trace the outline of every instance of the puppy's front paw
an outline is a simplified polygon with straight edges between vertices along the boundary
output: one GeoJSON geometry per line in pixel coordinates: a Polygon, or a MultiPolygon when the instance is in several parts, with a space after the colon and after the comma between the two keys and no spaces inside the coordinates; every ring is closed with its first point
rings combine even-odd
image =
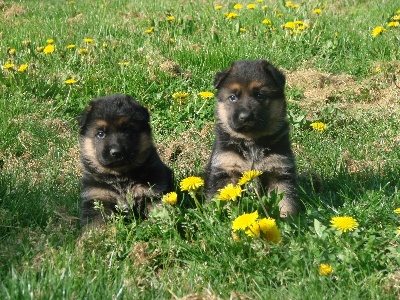
{"type": "Polygon", "coordinates": [[[297,201],[288,198],[284,198],[279,202],[279,206],[280,216],[281,218],[285,218],[289,216],[295,216],[298,214],[298,210],[297,201]]]}

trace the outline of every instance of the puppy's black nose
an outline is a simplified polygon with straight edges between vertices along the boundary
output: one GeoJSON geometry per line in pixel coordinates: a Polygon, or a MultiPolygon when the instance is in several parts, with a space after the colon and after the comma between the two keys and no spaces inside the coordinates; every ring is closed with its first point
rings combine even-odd
{"type": "Polygon", "coordinates": [[[251,113],[247,111],[244,111],[240,112],[240,113],[238,117],[240,121],[248,121],[246,120],[250,119],[251,115],[251,113]]]}
{"type": "Polygon", "coordinates": [[[110,155],[114,157],[120,157],[122,154],[121,150],[117,148],[112,148],[110,151],[110,155]]]}

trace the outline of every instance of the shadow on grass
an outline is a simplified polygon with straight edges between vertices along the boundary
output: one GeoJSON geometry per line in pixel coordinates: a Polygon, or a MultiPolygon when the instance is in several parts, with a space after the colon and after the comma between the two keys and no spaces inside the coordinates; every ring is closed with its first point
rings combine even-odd
{"type": "Polygon", "coordinates": [[[12,265],[17,266],[21,265],[24,261],[34,256],[42,249],[41,245],[48,243],[55,247],[60,246],[68,240],[74,239],[79,233],[79,219],[77,218],[79,206],[79,201],[78,186],[75,188],[67,188],[55,183],[49,183],[41,185],[33,185],[27,181],[23,182],[17,182],[12,174],[0,174],[0,244],[2,244],[0,251],[0,274],[7,274],[11,269],[12,265]]]}
{"type": "Polygon", "coordinates": [[[333,175],[324,176],[320,176],[314,173],[310,173],[302,174],[299,179],[299,192],[300,198],[306,207],[310,207],[313,209],[324,208],[328,208],[334,211],[339,209],[343,206],[353,205],[355,209],[357,207],[373,206],[385,204],[389,202],[393,205],[395,205],[398,190],[400,183],[400,166],[395,164],[391,165],[387,164],[385,167],[377,169],[367,169],[357,172],[350,172],[345,166],[341,166],[333,175]]]}

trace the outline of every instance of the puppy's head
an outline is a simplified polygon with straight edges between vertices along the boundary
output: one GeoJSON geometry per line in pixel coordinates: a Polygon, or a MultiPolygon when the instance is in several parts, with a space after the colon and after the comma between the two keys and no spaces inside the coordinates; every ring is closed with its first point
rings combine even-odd
{"type": "Polygon", "coordinates": [[[285,77],[280,71],[265,60],[248,60],[234,62],[228,69],[217,74],[214,82],[214,86],[218,91],[217,95],[218,101],[216,111],[216,116],[218,124],[228,133],[233,137],[244,139],[251,139],[274,134],[285,124],[286,109],[286,105],[284,93],[285,77]]]}
{"type": "Polygon", "coordinates": [[[149,122],[149,114],[146,108],[141,105],[128,95],[119,95],[117,94],[92,100],[86,108],[81,117],[78,118],[78,124],[80,128],[80,139],[81,157],[82,163],[100,173],[106,173],[121,172],[141,164],[147,157],[148,151],[152,144],[151,130],[149,122]]]}

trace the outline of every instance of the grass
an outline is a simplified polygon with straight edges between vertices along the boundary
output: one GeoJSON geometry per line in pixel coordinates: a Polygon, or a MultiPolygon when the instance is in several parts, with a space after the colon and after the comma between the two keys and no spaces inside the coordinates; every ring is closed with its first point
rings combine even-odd
{"type": "Polygon", "coordinates": [[[399,186],[400,158],[399,27],[386,27],[400,8],[394,1],[339,1],[324,3],[315,0],[299,2],[299,8],[287,7],[285,2],[255,1],[256,9],[247,9],[245,0],[241,10],[235,10],[233,1],[75,1],[0,1],[0,169],[0,299],[39,299],[128,298],[139,299],[197,297],[209,299],[396,299],[400,296],[399,215],[393,211],[400,206],[399,186]],[[239,230],[240,241],[233,239],[231,230],[232,222],[238,215],[260,209],[258,196],[244,192],[240,201],[222,206],[213,202],[198,208],[167,207],[148,221],[126,224],[117,219],[102,230],[82,234],[79,227],[79,171],[76,118],[92,98],[113,93],[129,93],[150,109],[154,136],[162,157],[175,171],[177,191],[182,202],[191,202],[191,195],[178,189],[183,178],[201,173],[211,150],[214,100],[203,100],[197,93],[205,91],[214,92],[212,84],[215,73],[227,67],[234,60],[264,58],[285,70],[292,140],[300,175],[300,196],[307,209],[295,220],[276,220],[283,241],[277,244],[249,237],[239,230]],[[336,216],[351,216],[360,224],[354,231],[342,232],[330,226],[330,219],[336,216]],[[280,25],[297,20],[305,21],[309,28],[294,34],[280,25]],[[322,263],[332,265],[331,275],[321,276],[317,270],[322,263]],[[48,39],[54,39],[55,51],[47,54],[36,50],[49,44],[48,39]],[[311,129],[310,123],[322,121],[328,127],[321,133],[311,129]],[[179,101],[171,97],[176,92],[189,93],[187,100],[179,101]],[[372,29],[381,25],[388,30],[373,38],[372,29]],[[227,19],[223,13],[238,12],[238,18],[227,19]],[[26,72],[17,71],[24,63],[28,65],[26,72]],[[319,16],[312,11],[317,8],[323,9],[319,16]],[[88,54],[79,54],[79,49],[87,49],[88,54]],[[72,77],[77,83],[65,84],[72,77]],[[261,23],[270,18],[272,25],[261,23]]]}

